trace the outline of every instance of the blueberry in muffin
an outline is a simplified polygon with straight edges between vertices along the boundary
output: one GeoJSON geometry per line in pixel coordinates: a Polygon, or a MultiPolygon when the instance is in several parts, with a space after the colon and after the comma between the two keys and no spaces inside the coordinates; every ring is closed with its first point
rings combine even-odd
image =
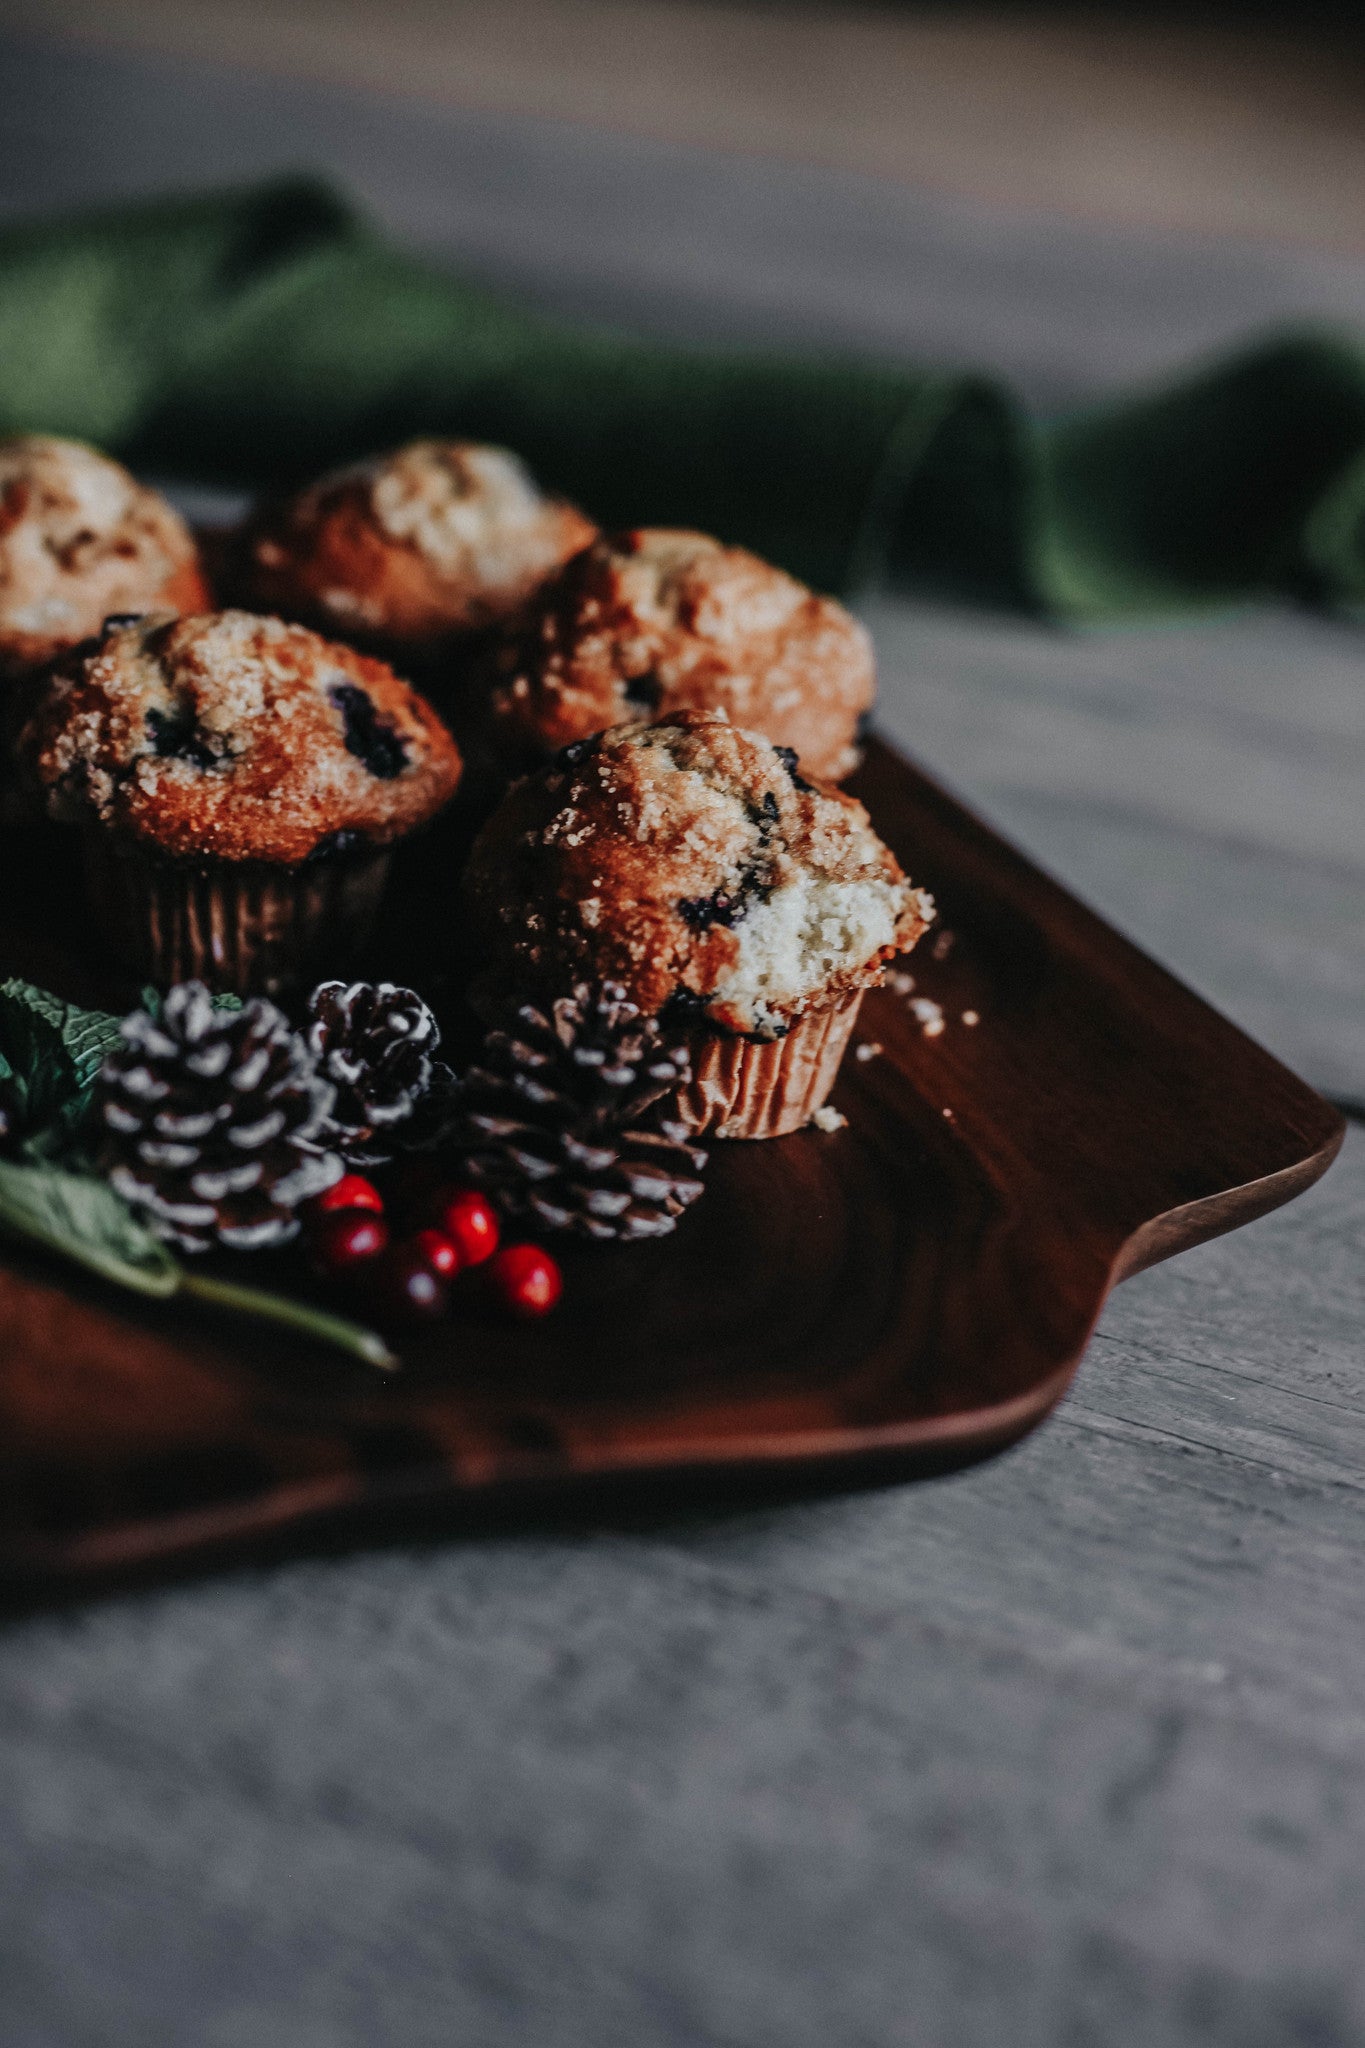
{"type": "Polygon", "coordinates": [[[620,984],[640,1010],[688,1027],[695,1075],[679,1102],[679,1115],[692,1128],[737,1137],[773,1136],[806,1124],[828,1095],[865,989],[882,981],[886,960],[913,945],[934,915],[931,901],[906,878],[855,799],[805,776],[789,751],[716,715],[686,713],[652,726],[620,725],[570,747],[510,791],[474,843],[465,884],[479,969],[474,1000],[487,1014],[526,994],[550,999],[582,982],[620,984]]]}
{"type": "Polygon", "coordinates": [[[53,817],[82,825],[90,886],[107,935],[138,973],[162,984],[198,977],[218,989],[276,991],[349,957],[373,924],[391,845],[437,814],[459,784],[459,750],[430,706],[384,664],[303,628],[235,610],[213,614],[110,621],[101,637],[56,665],[20,736],[20,755],[53,817]]]}
{"type": "Polygon", "coordinates": [[[595,526],[570,504],[544,496],[523,464],[507,450],[472,443],[422,440],[327,476],[287,502],[263,507],[248,525],[238,548],[235,593],[251,607],[289,617],[401,658],[430,652],[506,616],[594,536],[595,526]]]}
{"type": "Polygon", "coordinates": [[[196,543],[180,514],[155,491],[138,483],[122,466],[82,443],[29,434],[0,442],[0,675],[12,677],[30,673],[97,632],[109,614],[200,610],[210,602],[196,543]]]}
{"type": "MultiPolygon", "coordinates": [[[[483,713],[492,750],[514,767],[534,763],[580,738],[626,721],[657,722],[685,710],[726,713],[734,723],[792,749],[809,776],[838,782],[857,765],[857,730],[875,695],[874,657],[867,631],[842,607],[746,551],[693,532],[642,529],[600,538],[574,558],[507,629],[492,658],[492,679],[483,713]]],[[[480,706],[469,706],[471,730],[478,730],[480,706]]]]}

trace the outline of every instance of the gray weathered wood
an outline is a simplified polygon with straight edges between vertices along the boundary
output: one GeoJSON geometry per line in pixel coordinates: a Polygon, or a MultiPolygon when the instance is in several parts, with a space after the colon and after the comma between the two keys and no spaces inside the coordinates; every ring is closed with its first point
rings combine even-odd
{"type": "MultiPolygon", "coordinates": [[[[1036,398],[1076,397],[1290,317],[1365,315],[1365,264],[1310,251],[1105,232],[1091,225],[1021,218],[847,175],[733,159],[554,123],[399,101],[195,64],[13,39],[0,40],[0,205],[15,210],[312,164],[341,175],[401,233],[561,308],[687,334],[816,340],[975,362],[1013,377],[1036,398]]],[[[1365,772],[1365,638],[1358,631],[1285,616],[1071,638],[1023,623],[960,618],[884,601],[872,608],[885,668],[884,715],[895,734],[1319,1086],[1365,1099],[1362,776],[1365,772]]]]}
{"type": "Polygon", "coordinates": [[[15,2048],[63,2043],[420,2044],[834,2048],[905,2042],[1354,2043],[1365,2028],[1365,1358],[1362,1353],[1365,1138],[1355,1137],[1338,1172],[1295,1208],[1134,1281],[1114,1299],[1077,1389],[1053,1424],[1003,1461],[948,1482],[800,1507],[527,1536],[282,1568],[21,1623],[0,1640],[0,1967],[15,2048]]]}
{"type": "Polygon", "coordinates": [[[1365,1101],[1365,635],[1356,627],[1271,612],[1191,626],[1067,633],[1012,619],[959,615],[881,599],[866,609],[877,639],[882,675],[881,717],[890,731],[1097,907],[1319,1087],[1365,1101]]]}
{"type": "Polygon", "coordinates": [[[113,49],[49,45],[12,35],[0,42],[0,206],[18,210],[314,166],[342,178],[398,232],[563,309],[673,332],[770,341],[776,336],[968,363],[1007,375],[1044,404],[1163,370],[1193,354],[1232,344],[1255,327],[1313,318],[1357,322],[1365,315],[1365,262],[1313,249],[1108,228],[971,204],[877,178],[696,150],[601,129],[398,98],[113,49]]]}
{"type": "MultiPolygon", "coordinates": [[[[450,2048],[888,2048],[899,2043],[1350,2048],[1365,2035],[1365,1133],[1353,1132],[1341,1165],[1299,1205],[1131,1283],[1111,1303],[1073,1393],[1051,1424],[1005,1460],[944,1483],[790,1507],[574,1528],[255,1571],[22,1620],[0,1632],[0,2035],[7,2048],[450,2048]]],[[[0,203],[12,208],[318,160],[352,177],[399,227],[558,302],[692,332],[786,332],[977,357],[1047,396],[1093,388],[1292,309],[1360,310],[1365,269],[1271,249],[1202,247],[997,216],[830,175],[740,165],[593,135],[126,58],[0,46],[0,203]]],[[[1365,1094],[1360,789],[1365,747],[1365,644],[1348,628],[1283,617],[1086,637],[876,601],[889,727],[1065,877],[1319,1081],[1365,1094]]]]}

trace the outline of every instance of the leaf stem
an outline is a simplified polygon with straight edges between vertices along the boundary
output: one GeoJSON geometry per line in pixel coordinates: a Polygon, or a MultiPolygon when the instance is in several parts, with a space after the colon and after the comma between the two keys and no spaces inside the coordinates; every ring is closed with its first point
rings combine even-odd
{"type": "Polygon", "coordinates": [[[393,1371],[401,1361],[377,1332],[350,1320],[284,1296],[184,1270],[177,1291],[203,1299],[224,1308],[289,1327],[342,1350],[381,1370],[393,1371]]]}

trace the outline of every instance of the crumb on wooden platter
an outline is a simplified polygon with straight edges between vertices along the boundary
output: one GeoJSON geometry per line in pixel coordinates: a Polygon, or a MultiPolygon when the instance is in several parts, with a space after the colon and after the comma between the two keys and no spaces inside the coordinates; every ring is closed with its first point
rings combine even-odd
{"type": "Polygon", "coordinates": [[[941,1005],[928,998],[914,998],[910,1004],[911,1011],[920,1025],[923,1037],[932,1038],[942,1034],[945,1028],[945,1023],[941,1005]]]}

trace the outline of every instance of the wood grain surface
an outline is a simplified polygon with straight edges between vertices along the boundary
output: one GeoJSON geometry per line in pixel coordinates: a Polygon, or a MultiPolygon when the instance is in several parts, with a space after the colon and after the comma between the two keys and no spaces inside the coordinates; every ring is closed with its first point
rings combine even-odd
{"type": "MultiPolygon", "coordinates": [[[[361,1549],[280,1533],[270,1559],[58,1604],[12,1590],[0,1626],[0,2031],[7,2048],[607,2048],[1059,2048],[1356,2048],[1365,2035],[1365,1256],[1365,1132],[1353,1125],[1337,1166],[1291,1206],[1142,1273],[1110,1295],[1069,1396],[1012,1452],[935,1483],[766,1501],[701,1488],[689,1506],[651,1483],[630,1505],[555,1511],[461,1541],[403,1511],[361,1549]]],[[[1056,404],[1302,313],[1360,319],[1365,268],[1268,239],[1120,232],[866,180],[197,64],[0,40],[0,205],[12,213],[308,163],[347,179],[397,232],[547,302],[672,333],[791,340],[975,360],[1056,404]]],[[[1342,799],[1365,775],[1365,651],[1358,628],[1281,613],[1087,636],[878,599],[883,725],[1070,885],[1314,1083],[1365,1100],[1365,843],[1341,836],[1342,799]]],[[[98,1360],[127,1327],[105,1294],[79,1335],[98,1360]]],[[[24,1332],[54,1299],[46,1286],[22,1299],[24,1332]]]]}
{"type": "MultiPolygon", "coordinates": [[[[670,1238],[627,1248],[568,1251],[565,1304],[537,1327],[501,1320],[471,1289],[450,1321],[404,1338],[398,1384],[372,1388],[360,1372],[232,1328],[129,1309],[30,1269],[7,1280],[10,1339],[0,1360],[0,1565],[17,1574],[80,1574],[341,1514],[362,1527],[367,1509],[652,1474],[749,1473],[810,1467],[831,1481],[873,1462],[881,1473],[938,1470],[1003,1447],[1044,1415],[1068,1384],[1112,1281],[1274,1208],[1317,1178],[1341,1144],[1343,1119],[1309,1088],[1105,926],[882,742],[873,742],[854,786],[911,874],[935,893],[941,924],[888,988],[869,997],[835,1097],[845,1129],[713,1147],[706,1196],[670,1238]]],[[[103,991],[118,973],[90,940],[63,963],[85,916],[53,840],[43,887],[0,934],[0,968],[43,969],[58,988],[103,991]]],[[[390,916],[372,970],[404,972],[422,987],[420,938],[454,881],[440,834],[412,846],[394,897],[423,906],[414,928],[390,916]]]]}
{"type": "Polygon", "coordinates": [[[1160,10],[1115,0],[1100,11],[1073,4],[909,6],[854,0],[803,0],[800,6],[755,5],[749,0],[393,0],[379,12],[367,0],[4,0],[10,20],[88,45],[251,63],[261,73],[406,94],[414,101],[530,114],[707,147],[811,161],[1008,204],[1131,224],[1154,223],[1362,247],[1353,196],[1365,165],[1359,38],[1348,33],[1348,8],[1331,9],[1332,37],[1263,8],[1237,11],[1234,27],[1205,4],[1160,10]]]}
{"type": "MultiPolygon", "coordinates": [[[[0,209],[15,213],[308,165],[341,179],[395,232],[477,275],[562,311],[684,338],[834,347],[971,364],[1005,376],[1039,405],[1069,405],[1125,382],[1168,374],[1196,356],[1289,320],[1365,321],[1365,264],[1273,241],[1103,231],[1076,221],[966,205],[929,190],[598,132],[126,52],[65,47],[0,34],[0,209]]],[[[1283,610],[1098,633],[1060,632],[1037,620],[956,612],[881,593],[867,609],[879,647],[881,727],[1314,1085],[1365,1103],[1365,836],[1355,826],[1365,765],[1365,645],[1357,627],[1283,610]]]]}

